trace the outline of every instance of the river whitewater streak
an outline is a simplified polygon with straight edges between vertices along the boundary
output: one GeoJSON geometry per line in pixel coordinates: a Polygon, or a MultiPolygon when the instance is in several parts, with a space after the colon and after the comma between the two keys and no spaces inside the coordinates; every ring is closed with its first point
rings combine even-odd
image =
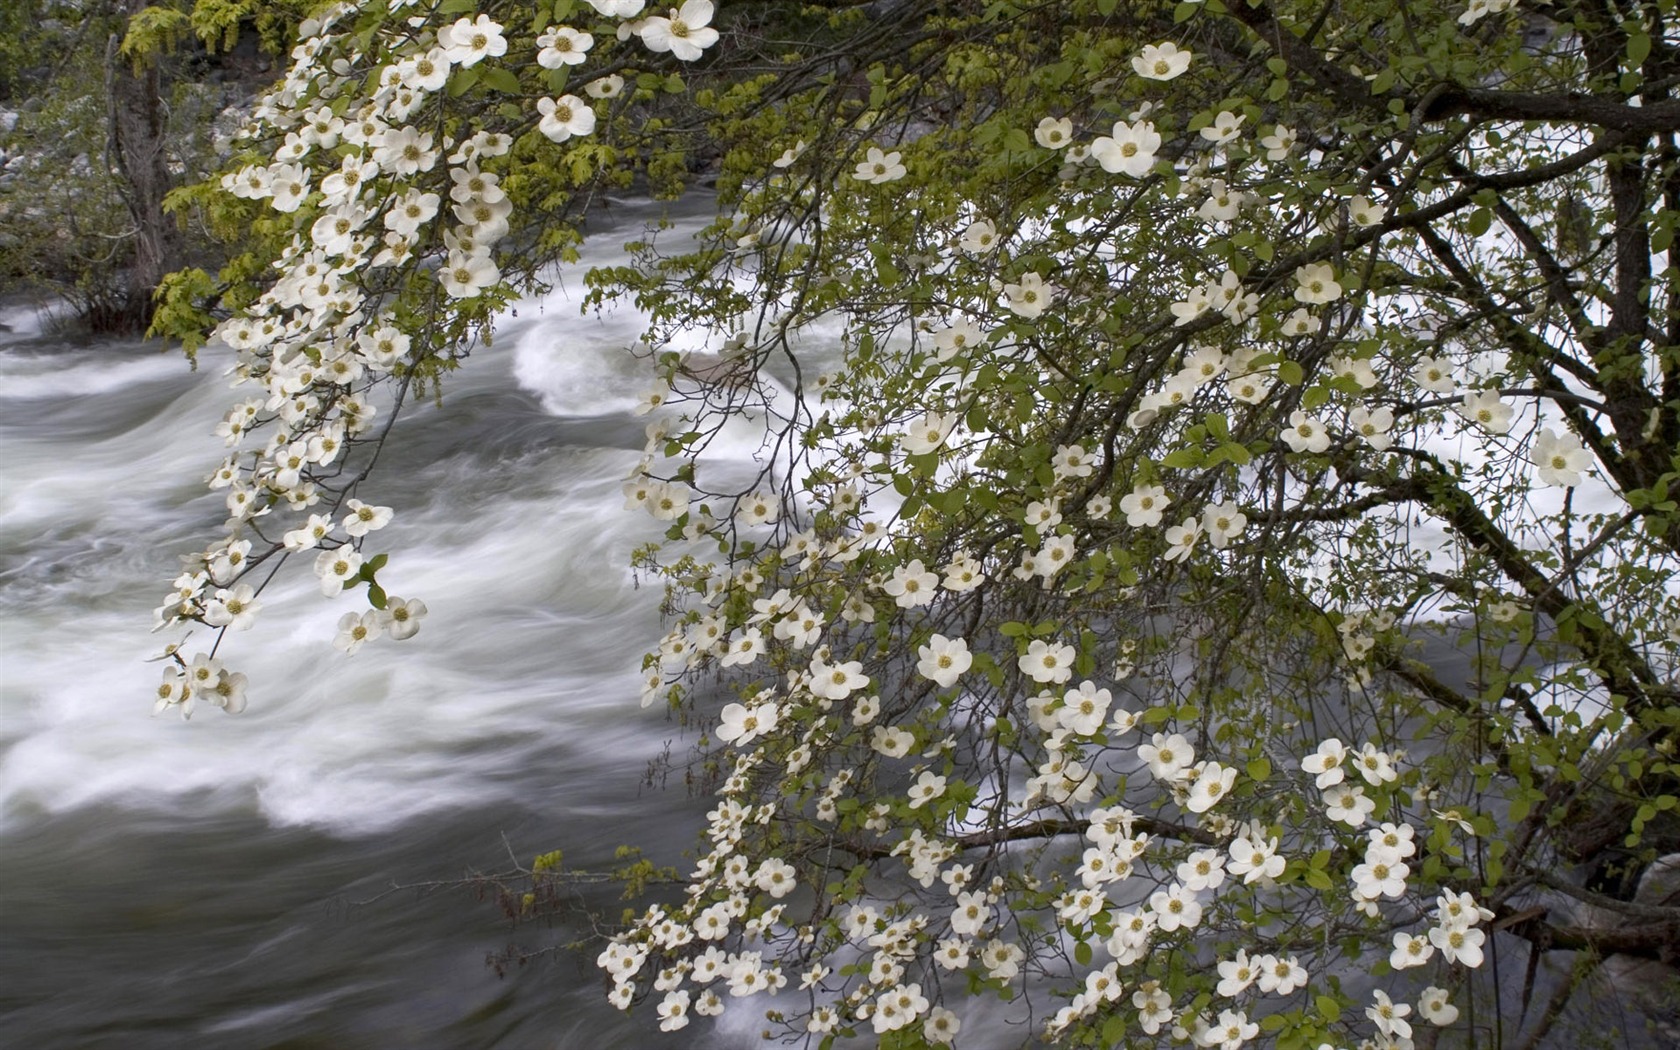
{"type": "MultiPolygon", "coordinates": [[[[661,534],[660,523],[623,510],[622,482],[638,460],[645,422],[631,411],[653,380],[650,367],[625,352],[643,328],[633,309],[581,315],[582,266],[540,301],[524,301],[446,385],[442,406],[411,405],[359,497],[396,508],[396,520],[366,550],[392,552],[381,580],[393,594],[424,599],[431,611],[413,641],[377,640],[350,657],[331,648],[340,615],[367,605],[361,593],[325,600],[307,566],[290,566],[267,592],[254,630],[228,638],[221,656],[251,677],[249,711],[235,718],[201,705],[190,722],[150,713],[164,637],[148,629],[183,555],[210,542],[226,512],[202,481],[226,453],[211,430],[236,397],[224,375],[232,354],[209,347],[197,371],[152,343],[75,343],[52,334],[32,309],[13,307],[0,316],[0,932],[0,1047],[28,1050],[471,1048],[735,1047],[756,1044],[761,1009],[663,1036],[651,1008],[623,1015],[607,1004],[592,950],[551,953],[498,977],[485,960],[513,944],[546,947],[585,937],[587,925],[510,927],[495,905],[460,889],[388,891],[392,885],[450,881],[563,847],[568,868],[608,868],[618,845],[641,845],[657,863],[681,865],[710,801],[641,783],[650,758],[692,744],[660,710],[640,708],[640,654],[659,640],[658,586],[634,587],[630,551],[661,534]]],[[[626,262],[620,243],[656,213],[628,204],[585,247],[585,266],[626,262]]],[[[624,907],[613,886],[589,888],[581,902],[613,917],[624,907]]],[[[723,450],[750,465],[751,443],[723,450]]]]}
{"type": "MultiPolygon", "coordinates": [[[[629,262],[620,244],[661,215],[650,203],[619,204],[549,296],[520,303],[445,386],[442,405],[410,405],[358,498],[396,509],[394,524],[370,537],[364,553],[391,552],[380,580],[393,595],[424,600],[430,610],[414,640],[379,639],[349,657],[331,647],[341,615],[367,607],[361,592],[324,600],[309,565],[287,565],[250,632],[230,635],[220,655],[250,678],[249,711],[234,718],[201,704],[192,720],[151,715],[164,636],[148,630],[184,554],[212,542],[226,510],[203,480],[227,454],[213,427],[239,395],[227,385],[230,351],[206,348],[198,371],[151,343],[78,342],[54,335],[31,308],[0,308],[0,1050],[727,1050],[762,1045],[763,997],[666,1035],[649,1003],[626,1015],[609,1006],[593,948],[549,951],[500,975],[485,961],[515,947],[550,949],[590,938],[589,912],[616,918],[625,905],[612,884],[579,887],[576,909],[552,925],[510,926],[498,906],[455,884],[560,847],[569,869],[609,869],[619,845],[641,845],[656,864],[684,866],[713,800],[643,782],[651,759],[693,745],[662,710],[641,708],[640,655],[660,639],[659,587],[631,574],[631,551],[662,534],[661,522],[625,509],[621,485],[639,461],[647,419],[633,412],[655,380],[650,365],[628,353],[645,323],[632,308],[581,314],[585,268],[629,262]]],[[[1631,1050],[1673,1047],[1668,985],[1635,967],[1616,966],[1542,1046],[1577,1050],[1585,1033],[1631,1050]]],[[[721,432],[706,455],[709,478],[749,486],[763,431],[744,419],[721,432]]],[[[969,1002],[964,1027],[988,1047],[1034,1040],[995,1005],[969,1002]]],[[[1511,1017],[1551,996],[1562,976],[1545,966],[1529,990],[1520,966],[1496,978],[1511,1017]]],[[[1468,684],[1470,657],[1436,638],[1425,651],[1445,682],[1468,684]]],[[[839,331],[816,330],[800,354],[815,371],[837,362],[839,331]]],[[[713,202],[684,204],[668,240],[699,230],[713,202]]]]}

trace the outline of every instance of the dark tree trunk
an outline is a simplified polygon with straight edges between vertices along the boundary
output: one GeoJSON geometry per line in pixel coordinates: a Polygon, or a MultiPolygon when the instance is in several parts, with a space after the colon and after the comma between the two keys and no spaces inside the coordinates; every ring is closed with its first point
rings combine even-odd
{"type": "MultiPolygon", "coordinates": [[[[119,53],[120,35],[113,33],[106,44],[105,71],[109,133],[109,160],[119,175],[119,186],[132,222],[131,258],[119,302],[111,304],[106,316],[89,318],[96,327],[109,331],[140,332],[149,324],[153,310],[153,293],[174,262],[177,237],[173,224],[163,210],[162,201],[171,187],[165,145],[167,118],[158,61],[144,58],[139,66],[119,53]]],[[[130,15],[143,6],[142,0],[123,0],[124,13],[130,15]]]]}

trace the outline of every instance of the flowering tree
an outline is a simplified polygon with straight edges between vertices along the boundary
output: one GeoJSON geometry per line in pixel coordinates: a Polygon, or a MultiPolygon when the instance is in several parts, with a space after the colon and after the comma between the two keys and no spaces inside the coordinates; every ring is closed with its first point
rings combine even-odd
{"type": "MultiPolygon", "coordinates": [[[[719,216],[692,248],[593,276],[600,295],[631,295],[653,318],[643,345],[662,375],[626,507],[671,524],[641,560],[667,579],[670,629],[645,660],[645,697],[696,721],[699,771],[718,799],[682,893],[643,912],[600,953],[618,1007],[647,1000],[666,1030],[768,998],[770,1033],[824,1044],[853,1033],[893,1046],[960,1043],[968,1000],[987,997],[1066,1045],[1534,1045],[1589,992],[1607,958],[1675,960],[1680,908],[1639,891],[1654,860],[1676,850],[1676,450],[1680,443],[1677,40],[1669,4],[1144,3],[1115,0],[817,6],[767,22],[763,4],[645,11],[642,0],[390,3],[333,8],[305,25],[290,74],[258,108],[244,153],[221,183],[182,197],[254,247],[219,276],[180,274],[167,289],[162,323],[233,346],[249,393],[225,420],[228,530],[176,584],[159,617],[238,630],[283,560],[311,559],[325,594],[366,593],[370,609],[344,614],[339,648],[416,633],[426,607],[385,594],[372,544],[391,513],[354,498],[398,409],[488,339],[497,311],[568,258],[592,193],[637,178],[666,193],[702,166],[716,174],[719,216]],[[761,427],[760,475],[745,486],[714,475],[700,456],[725,422],[761,427]],[[1500,956],[1529,970],[1520,1001],[1476,977],[1500,956]],[[1574,971],[1530,1011],[1535,966],[1573,952],[1574,971]],[[714,339],[710,355],[672,349],[692,331],[714,339]]],[[[173,649],[159,707],[244,706],[244,676],[173,649]]]]}

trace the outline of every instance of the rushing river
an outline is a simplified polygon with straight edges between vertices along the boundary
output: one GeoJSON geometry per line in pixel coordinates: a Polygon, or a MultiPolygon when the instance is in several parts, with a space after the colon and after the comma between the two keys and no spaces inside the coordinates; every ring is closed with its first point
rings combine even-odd
{"type": "MultiPolygon", "coordinates": [[[[251,678],[250,711],[236,718],[202,706],[192,721],[149,716],[162,638],[148,628],[182,554],[210,541],[225,509],[200,481],[225,454],[211,430],[230,402],[226,352],[205,351],[199,371],[151,345],[73,342],[49,334],[31,309],[0,310],[0,1050],[511,1050],[756,1046],[758,1002],[667,1036],[650,1008],[623,1016],[607,1004],[591,950],[547,952],[498,976],[486,958],[588,939],[590,911],[615,916],[623,906],[612,886],[580,887],[576,910],[549,924],[510,927],[498,907],[457,883],[560,846],[570,868],[609,868],[618,845],[640,844],[657,863],[681,864],[710,800],[642,783],[649,759],[689,743],[660,711],[640,708],[639,655],[659,634],[657,587],[636,587],[629,553],[662,531],[650,519],[624,512],[620,484],[638,459],[645,421],[631,414],[652,375],[623,349],[640,335],[643,321],[629,309],[580,316],[581,267],[540,302],[523,302],[448,386],[442,407],[412,407],[361,498],[397,508],[396,522],[368,550],[393,552],[381,579],[395,595],[423,598],[431,610],[415,640],[375,642],[349,658],[331,648],[338,618],[360,598],[322,599],[307,566],[270,587],[255,630],[232,637],[223,655],[251,678]]],[[[1546,1047],[1574,1048],[1588,1031],[1619,1047],[1673,1047],[1662,975],[1612,964],[1576,1002],[1546,1047]]],[[[653,214],[644,206],[619,208],[616,227],[585,244],[586,265],[624,262],[618,243],[653,214]]],[[[746,426],[713,445],[712,470],[747,472],[757,440],[746,426]]],[[[1466,656],[1435,644],[1431,657],[1450,682],[1468,678],[1466,656]]],[[[1524,1013],[1521,967],[1496,980],[1514,1018],[1524,1013]]],[[[970,1030],[1003,1043],[1028,1036],[970,1012],[970,1030]]],[[[1546,966],[1534,991],[1543,1003],[1565,971],[1546,966]]]]}
{"type": "MultiPolygon", "coordinates": [[[[632,310],[580,317],[581,269],[540,303],[526,303],[448,384],[442,407],[415,406],[361,496],[396,508],[383,583],[431,608],[418,637],[402,644],[383,639],[348,658],[330,647],[338,617],[360,599],[323,600],[305,566],[268,590],[257,626],[223,649],[229,665],[250,675],[250,711],[236,718],[202,707],[190,722],[149,713],[162,636],[150,634],[151,616],[184,553],[209,541],[224,512],[200,481],[224,454],[211,429],[230,402],[226,352],[206,351],[199,371],[150,344],[73,344],[45,333],[32,310],[10,309],[0,323],[0,545],[0,1047],[8,1050],[190,1048],[484,1048],[734,1046],[754,1042],[750,1011],[665,1037],[650,1008],[625,1017],[606,1004],[591,951],[549,954],[497,977],[485,959],[515,943],[536,949],[584,937],[586,923],[511,928],[494,905],[458,888],[389,890],[393,885],[445,882],[563,846],[568,867],[605,868],[619,844],[636,843],[661,863],[677,863],[693,841],[708,800],[642,784],[646,764],[668,740],[687,744],[661,712],[639,707],[638,656],[658,634],[657,587],[634,587],[630,550],[658,534],[655,522],[623,512],[620,484],[637,459],[644,422],[630,413],[651,375],[622,349],[641,332],[632,310]]],[[[587,263],[621,262],[622,230],[590,241],[587,263]]],[[[593,888],[580,902],[615,916],[622,906],[612,888],[593,888]]]]}

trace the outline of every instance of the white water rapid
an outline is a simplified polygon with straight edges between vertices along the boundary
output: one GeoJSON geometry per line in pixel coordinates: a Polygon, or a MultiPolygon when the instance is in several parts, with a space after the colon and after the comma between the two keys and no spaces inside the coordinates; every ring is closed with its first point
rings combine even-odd
{"type": "MultiPolygon", "coordinates": [[[[336,622],[361,596],[322,600],[308,570],[283,573],[253,631],[227,639],[222,656],[251,679],[249,712],[236,718],[201,708],[190,722],[149,714],[162,638],[147,631],[181,554],[207,543],[224,512],[200,481],[225,454],[210,430],[230,402],[226,351],[206,351],[199,371],[150,344],[74,344],[50,334],[27,308],[0,319],[0,788],[0,1047],[34,1050],[488,1048],[730,1046],[754,1043],[751,1019],[663,1036],[650,1009],[623,1016],[606,1004],[591,950],[540,958],[499,978],[484,960],[512,943],[541,948],[585,936],[586,926],[510,928],[496,907],[463,890],[381,892],[394,884],[450,880],[563,847],[568,866],[605,868],[619,844],[643,845],[659,863],[677,863],[693,841],[708,800],[640,783],[646,764],[676,732],[662,712],[639,707],[639,654],[658,639],[657,587],[634,587],[628,556],[659,524],[622,510],[621,482],[638,457],[644,422],[629,413],[652,374],[623,351],[642,331],[634,310],[580,316],[582,267],[541,302],[526,302],[446,385],[443,407],[413,406],[361,496],[398,512],[377,548],[393,552],[381,582],[431,609],[416,639],[381,639],[348,658],[331,647],[336,622]]],[[[640,204],[587,244],[585,264],[623,262],[618,243],[654,213],[640,204]]],[[[616,916],[616,891],[603,886],[579,903],[616,916]]]]}

